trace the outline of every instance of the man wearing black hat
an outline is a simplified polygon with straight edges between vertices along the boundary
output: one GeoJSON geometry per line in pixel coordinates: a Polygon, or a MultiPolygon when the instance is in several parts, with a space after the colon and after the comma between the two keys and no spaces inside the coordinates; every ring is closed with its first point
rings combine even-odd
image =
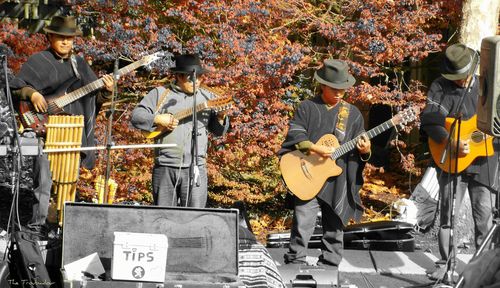
{"type": "MultiPolygon", "coordinates": [[[[82,34],[76,23],[76,19],[71,16],[54,16],[49,26],[44,27],[49,43],[49,49],[33,54],[23,65],[11,84],[13,95],[23,100],[30,100],[37,112],[47,112],[48,106],[44,96],[59,93],[70,92],[97,80],[97,76],[83,58],[73,54],[73,40],[82,34]],[[59,90],[67,83],[71,83],[66,92],[59,90]]],[[[106,95],[93,93],[81,98],[62,108],[66,112],[73,115],[84,115],[84,134],[82,138],[82,147],[95,147],[94,130],[96,114],[97,95],[101,102],[106,99],[106,95]]],[[[34,192],[38,202],[34,207],[33,218],[29,225],[36,230],[44,224],[47,216],[51,183],[47,156],[43,155],[37,158],[35,169],[40,172],[38,187],[34,192]]],[[[89,169],[95,166],[95,151],[82,152],[81,165],[89,169]]],[[[113,91],[113,79],[111,75],[106,75],[102,78],[106,91],[113,91]]]]}
{"type": "MultiPolygon", "coordinates": [[[[498,166],[498,156],[499,144],[494,144],[495,155],[490,157],[477,157],[472,164],[459,174],[447,173],[438,168],[438,179],[440,187],[440,224],[438,239],[441,260],[437,262],[437,270],[428,276],[432,279],[450,281],[445,276],[447,263],[450,259],[449,243],[450,235],[452,205],[449,198],[453,199],[454,183],[455,175],[457,182],[455,198],[455,216],[459,210],[466,190],[468,189],[470,198],[475,226],[475,244],[478,249],[493,224],[492,219],[492,211],[495,201],[494,191],[498,190],[499,185],[498,166]]],[[[462,116],[462,120],[468,120],[476,114],[479,91],[478,77],[474,74],[478,59],[478,54],[473,50],[462,44],[453,44],[446,49],[442,76],[433,81],[429,89],[426,106],[421,115],[421,128],[434,143],[444,143],[448,140],[449,132],[445,127],[445,118],[456,116],[459,112],[462,116]],[[465,98],[460,106],[462,96],[465,98]]],[[[451,151],[456,151],[458,145],[459,158],[465,156],[471,152],[470,140],[462,139],[457,143],[452,141],[451,151]]]]}
{"type": "Polygon", "coordinates": [[[285,255],[285,263],[304,263],[310,265],[320,264],[338,266],[342,258],[343,236],[343,229],[350,219],[360,220],[362,209],[359,190],[363,183],[362,172],[364,166],[363,162],[368,160],[371,154],[371,142],[364,133],[364,120],[360,111],[354,106],[342,100],[345,94],[345,90],[353,86],[355,82],[354,77],[349,73],[347,64],[339,60],[328,59],[324,61],[323,67],[315,72],[314,79],[320,83],[321,94],[314,98],[305,100],[301,102],[289,124],[288,133],[280,151],[279,155],[298,149],[305,153],[316,153],[324,157],[329,157],[333,151],[332,147],[315,144],[322,136],[333,133],[341,144],[362,135],[357,142],[357,149],[336,160],[336,164],[341,167],[344,172],[338,176],[329,178],[317,196],[310,200],[304,201],[294,196],[294,215],[292,225],[289,251],[285,255]],[[307,246],[315,226],[317,215],[321,210],[323,231],[321,250],[323,254],[317,259],[307,255],[307,246]]]}
{"type": "Polygon", "coordinates": [[[195,96],[197,107],[211,99],[218,97],[206,88],[200,87],[203,77],[208,71],[202,67],[198,55],[192,54],[175,56],[175,67],[169,70],[175,75],[175,80],[167,87],[160,86],[152,90],[145,96],[134,110],[131,121],[133,126],[144,131],[150,131],[161,130],[166,131],[155,138],[156,143],[169,144],[177,144],[174,146],[155,150],[155,162],[152,181],[154,204],[161,206],[170,206],[205,207],[207,200],[207,181],[206,158],[208,138],[209,131],[217,136],[221,136],[227,131],[229,124],[228,118],[224,116],[224,124],[219,123],[220,118],[211,108],[197,112],[197,165],[193,168],[195,181],[191,191],[189,191],[190,171],[192,160],[192,139],[193,122],[191,116],[181,119],[176,119],[173,115],[181,111],[192,111],[195,96]]]}

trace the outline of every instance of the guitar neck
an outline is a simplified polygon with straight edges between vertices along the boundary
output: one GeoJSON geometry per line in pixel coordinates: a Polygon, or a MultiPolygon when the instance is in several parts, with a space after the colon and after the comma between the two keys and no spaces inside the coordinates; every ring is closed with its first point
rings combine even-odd
{"type": "MultiPolygon", "coordinates": [[[[172,115],[178,120],[181,120],[190,116],[193,114],[193,108],[187,108],[189,109],[182,110],[172,115]]],[[[197,112],[201,111],[207,108],[208,108],[207,102],[203,102],[205,103],[198,104],[194,110],[197,112]]]]}
{"type": "MultiPolygon", "coordinates": [[[[340,146],[332,153],[331,158],[335,160],[341,157],[355,148],[358,140],[361,136],[358,136],[345,143],[340,146]]],[[[391,119],[375,127],[367,132],[366,133],[369,139],[371,139],[376,136],[380,134],[393,127],[394,125],[393,120],[391,119]]]]}
{"type": "MultiPolygon", "coordinates": [[[[84,86],[73,91],[58,98],[54,101],[58,107],[63,107],[73,102],[94,91],[103,87],[104,85],[102,78],[100,78],[84,86]]],[[[122,68],[118,70],[118,76],[126,74],[134,70],[143,65],[143,61],[139,60],[122,68]]]]}

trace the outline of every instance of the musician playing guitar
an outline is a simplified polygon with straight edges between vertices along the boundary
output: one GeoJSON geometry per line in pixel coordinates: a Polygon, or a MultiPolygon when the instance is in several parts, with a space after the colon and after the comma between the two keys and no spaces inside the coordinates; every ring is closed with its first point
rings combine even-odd
{"type": "MultiPolygon", "coordinates": [[[[30,56],[11,83],[13,94],[20,101],[30,101],[41,117],[49,109],[45,96],[53,94],[70,92],[98,79],[85,59],[72,53],[75,37],[83,34],[78,27],[75,18],[71,16],[54,16],[49,26],[44,27],[49,44],[49,48],[30,56]]],[[[35,190],[35,195],[38,201],[33,210],[33,218],[28,226],[37,232],[41,226],[45,224],[50,196],[51,179],[47,155],[39,156],[34,170],[38,172],[38,186],[35,190]]],[[[95,120],[97,112],[97,97],[94,92],[62,108],[66,113],[76,115],[84,115],[84,134],[82,138],[82,147],[91,147],[95,146],[94,132],[95,120]]],[[[95,151],[83,152],[81,165],[89,169],[95,166],[95,151]]],[[[113,91],[113,76],[107,75],[102,78],[106,91],[113,91]]],[[[106,99],[105,94],[101,94],[99,103],[106,99]]]]}
{"type": "Polygon", "coordinates": [[[441,258],[438,262],[436,271],[429,275],[430,279],[447,281],[451,279],[444,279],[446,270],[446,262],[450,256],[449,246],[451,218],[451,210],[450,197],[453,197],[454,187],[453,178],[457,176],[456,198],[454,215],[458,215],[466,189],[468,188],[475,226],[475,244],[477,249],[492,226],[492,210],[499,179],[498,170],[498,142],[493,145],[492,139],[476,129],[476,113],[479,90],[478,76],[474,75],[478,60],[478,53],[462,44],[453,44],[446,49],[442,75],[431,84],[428,94],[426,106],[421,115],[421,128],[429,136],[429,145],[433,159],[438,169],[438,180],[440,187],[440,224],[438,239],[441,258]],[[457,126],[451,131],[451,123],[458,112],[461,116],[460,134],[457,126]],[[451,132],[451,142],[451,147],[446,145],[451,132]],[[461,96],[465,97],[461,106],[461,96]],[[460,135],[460,141],[456,138],[460,135]]]}
{"type": "MultiPolygon", "coordinates": [[[[357,137],[356,149],[337,159],[336,164],[344,171],[339,176],[328,178],[319,193],[311,199],[302,200],[294,194],[294,215],[292,225],[289,251],[284,255],[285,263],[304,263],[310,265],[327,265],[338,266],[342,258],[343,236],[343,228],[350,219],[360,220],[362,209],[359,190],[363,182],[361,173],[364,166],[363,161],[367,161],[371,155],[371,142],[364,134],[364,122],[361,112],[354,106],[347,103],[342,99],[347,89],[354,85],[355,81],[354,77],[349,73],[347,64],[338,60],[329,59],[324,61],[323,67],[315,72],[314,78],[321,84],[321,94],[311,99],[304,100],[298,107],[293,118],[290,122],[288,133],[280,151],[280,155],[296,150],[306,153],[315,153],[325,158],[330,157],[334,149],[332,145],[318,144],[319,139],[328,134],[334,134],[341,144],[357,137]],[[317,215],[321,210],[323,231],[322,244],[322,255],[317,259],[306,255],[307,251],[307,246],[315,226],[317,215]]],[[[303,170],[307,169],[304,164],[303,170]]]]}
{"type": "Polygon", "coordinates": [[[175,55],[175,67],[170,69],[176,79],[169,85],[156,87],[145,96],[133,111],[131,122],[133,126],[154,135],[156,143],[169,144],[176,144],[175,147],[162,148],[155,151],[155,164],[152,177],[153,195],[155,205],[164,206],[182,206],[204,208],[207,201],[207,180],[206,157],[209,131],[217,136],[223,135],[229,127],[229,120],[223,113],[219,113],[205,105],[219,96],[200,84],[208,71],[202,66],[198,55],[194,54],[175,55]],[[190,181],[190,169],[193,158],[192,132],[194,125],[191,117],[185,115],[192,115],[193,110],[196,110],[197,120],[197,160],[193,167],[195,176],[191,191],[189,191],[190,181]],[[196,109],[193,108],[194,97],[196,97],[196,109]]]}

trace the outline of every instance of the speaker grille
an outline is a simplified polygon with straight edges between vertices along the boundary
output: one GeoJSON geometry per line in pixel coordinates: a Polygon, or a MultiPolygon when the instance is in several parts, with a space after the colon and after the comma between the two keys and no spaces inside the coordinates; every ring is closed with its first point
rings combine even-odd
{"type": "Polygon", "coordinates": [[[496,136],[500,136],[500,119],[496,117],[494,117],[493,130],[493,135],[496,136]]]}

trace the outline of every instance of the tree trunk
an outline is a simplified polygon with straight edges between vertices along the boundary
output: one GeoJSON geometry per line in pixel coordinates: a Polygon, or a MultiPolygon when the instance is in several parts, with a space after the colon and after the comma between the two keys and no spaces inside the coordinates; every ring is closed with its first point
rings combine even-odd
{"type": "Polygon", "coordinates": [[[480,50],[481,40],[486,37],[496,35],[499,23],[500,1],[496,0],[464,0],[462,10],[463,16],[459,33],[459,42],[464,44],[478,51],[480,50]]]}

